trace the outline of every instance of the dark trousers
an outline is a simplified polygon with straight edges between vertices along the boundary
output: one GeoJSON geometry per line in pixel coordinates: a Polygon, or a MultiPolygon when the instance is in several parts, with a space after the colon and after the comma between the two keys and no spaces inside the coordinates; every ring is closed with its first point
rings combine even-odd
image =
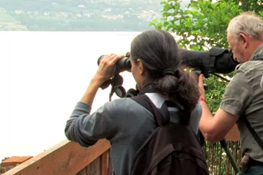
{"type": "Polygon", "coordinates": [[[243,173],[241,172],[236,175],[263,175],[263,166],[252,166],[248,169],[249,170],[243,173]]]}
{"type": "Polygon", "coordinates": [[[241,172],[236,175],[263,175],[263,163],[261,162],[256,161],[252,159],[250,159],[250,165],[249,169],[245,172],[241,172]]]}

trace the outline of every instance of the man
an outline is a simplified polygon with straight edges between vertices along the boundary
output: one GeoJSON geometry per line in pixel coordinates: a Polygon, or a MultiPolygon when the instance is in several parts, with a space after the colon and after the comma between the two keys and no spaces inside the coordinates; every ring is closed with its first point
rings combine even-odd
{"type": "Polygon", "coordinates": [[[249,158],[248,170],[245,172],[241,172],[242,175],[254,175],[263,174],[263,151],[253,137],[244,122],[243,117],[246,117],[250,124],[263,142],[263,91],[258,84],[261,80],[263,69],[263,22],[259,16],[251,12],[245,12],[231,20],[227,29],[227,37],[230,48],[233,52],[234,59],[240,63],[236,68],[235,74],[231,81],[226,88],[224,96],[219,109],[213,117],[205,101],[205,91],[203,87],[203,74],[199,78],[200,102],[203,110],[200,125],[200,129],[206,139],[213,143],[214,142],[222,140],[235,123],[237,123],[240,132],[241,142],[241,147],[242,155],[249,158]]]}

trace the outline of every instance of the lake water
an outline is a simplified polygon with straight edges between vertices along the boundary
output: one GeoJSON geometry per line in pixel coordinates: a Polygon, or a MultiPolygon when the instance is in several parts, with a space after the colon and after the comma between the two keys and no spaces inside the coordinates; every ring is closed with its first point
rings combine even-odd
{"type": "MultiPolygon", "coordinates": [[[[141,32],[0,32],[0,74],[1,80],[0,93],[0,131],[1,135],[0,144],[0,159],[13,156],[34,156],[44,151],[66,139],[64,133],[64,128],[67,120],[76,104],[82,96],[97,68],[97,60],[100,55],[112,53],[126,53],[130,48],[130,43],[134,37],[141,32]]],[[[93,106],[93,111],[109,100],[109,96],[110,88],[103,90],[99,90],[95,99],[93,106]]],[[[124,87],[127,89],[135,87],[135,83],[130,72],[122,73],[124,80],[124,87]]]]}

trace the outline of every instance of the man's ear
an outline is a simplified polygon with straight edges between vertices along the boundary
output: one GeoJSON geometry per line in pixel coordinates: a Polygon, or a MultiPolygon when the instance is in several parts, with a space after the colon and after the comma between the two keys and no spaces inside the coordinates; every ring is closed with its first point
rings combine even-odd
{"type": "Polygon", "coordinates": [[[249,43],[249,39],[247,35],[243,33],[241,33],[239,34],[241,42],[244,44],[245,48],[247,48],[249,43]]]}
{"type": "Polygon", "coordinates": [[[137,59],[136,61],[137,63],[140,75],[142,75],[144,72],[144,67],[142,63],[141,59],[137,59]]]}

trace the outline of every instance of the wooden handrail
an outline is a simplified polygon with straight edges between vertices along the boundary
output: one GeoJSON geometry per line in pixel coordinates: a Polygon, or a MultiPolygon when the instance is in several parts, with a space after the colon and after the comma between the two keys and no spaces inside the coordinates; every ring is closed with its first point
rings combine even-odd
{"type": "Polygon", "coordinates": [[[4,175],[72,175],[76,174],[81,170],[87,166],[92,162],[110,149],[110,144],[107,140],[103,139],[104,140],[99,140],[96,144],[90,147],[86,148],[82,147],[78,144],[65,140],[46,151],[32,158],[25,162],[6,172],[4,175]]]}
{"type": "MultiPolygon", "coordinates": [[[[108,152],[110,148],[110,143],[105,139],[103,139],[98,141],[95,145],[87,148],[82,147],[77,143],[70,142],[67,140],[65,140],[49,149],[49,150],[45,151],[21,164],[10,170],[2,175],[75,175],[89,165],[95,160],[100,157],[100,169],[97,170],[100,171],[100,175],[107,175],[107,169],[109,165],[108,162],[108,152]]],[[[225,137],[226,141],[240,141],[239,133],[236,124],[229,132],[225,137]]]]}

